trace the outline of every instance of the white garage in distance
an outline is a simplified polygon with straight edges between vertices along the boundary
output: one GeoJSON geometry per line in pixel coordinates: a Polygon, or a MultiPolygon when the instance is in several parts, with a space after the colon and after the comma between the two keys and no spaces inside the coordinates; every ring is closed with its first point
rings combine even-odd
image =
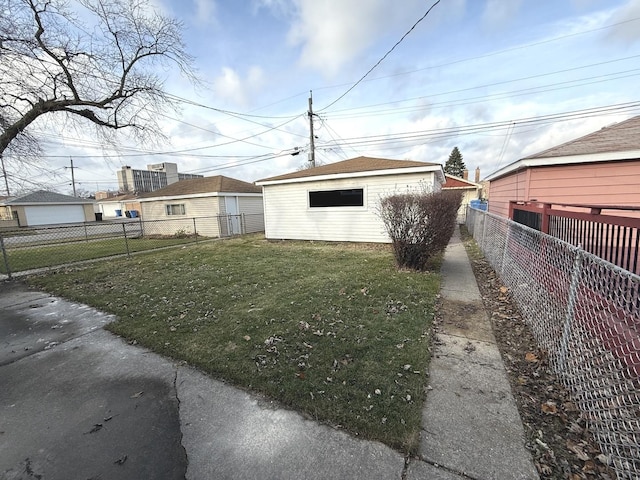
{"type": "Polygon", "coordinates": [[[94,200],[84,199],[47,191],[38,191],[23,196],[11,198],[2,204],[12,212],[12,217],[18,220],[19,226],[34,226],[79,223],[90,221],[95,221],[94,200]]]}

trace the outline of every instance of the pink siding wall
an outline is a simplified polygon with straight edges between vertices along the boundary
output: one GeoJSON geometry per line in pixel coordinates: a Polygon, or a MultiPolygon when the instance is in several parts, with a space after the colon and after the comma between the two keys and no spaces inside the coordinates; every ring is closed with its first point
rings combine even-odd
{"type": "Polygon", "coordinates": [[[640,206],[640,160],[609,162],[529,168],[525,172],[513,173],[491,182],[490,188],[489,211],[498,215],[507,217],[509,200],[536,200],[540,202],[553,202],[569,204],[587,204],[640,206]]]}
{"type": "Polygon", "coordinates": [[[527,174],[526,170],[521,172],[514,173],[490,182],[489,197],[489,212],[493,213],[500,216],[508,217],[509,209],[509,202],[512,200],[525,200],[526,194],[527,174]]]}

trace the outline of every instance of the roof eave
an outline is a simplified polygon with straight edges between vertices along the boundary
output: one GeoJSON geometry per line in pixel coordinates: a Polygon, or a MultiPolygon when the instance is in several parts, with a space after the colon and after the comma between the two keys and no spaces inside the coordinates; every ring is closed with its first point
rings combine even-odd
{"type": "Polygon", "coordinates": [[[258,197],[263,195],[259,192],[242,193],[238,192],[201,192],[203,193],[191,194],[169,195],[158,196],[138,199],[139,202],[161,201],[172,200],[183,200],[199,198],[215,197],[224,196],[251,196],[258,197]]]}
{"type": "Polygon", "coordinates": [[[300,177],[277,180],[265,180],[254,182],[259,186],[263,186],[320,181],[334,180],[352,178],[358,178],[376,176],[436,172],[443,184],[445,179],[441,165],[428,165],[430,166],[409,167],[378,170],[371,170],[354,172],[319,175],[306,177],[300,177]]]}

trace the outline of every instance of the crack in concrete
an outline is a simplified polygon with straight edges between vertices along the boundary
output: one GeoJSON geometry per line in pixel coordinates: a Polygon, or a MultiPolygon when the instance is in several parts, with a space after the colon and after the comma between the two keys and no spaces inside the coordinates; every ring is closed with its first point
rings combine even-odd
{"type": "Polygon", "coordinates": [[[418,455],[419,456],[415,456],[416,460],[420,461],[433,467],[447,472],[461,477],[465,479],[472,480],[483,480],[482,478],[469,475],[465,473],[455,469],[445,466],[433,461],[427,459],[422,456],[418,455]]]}
{"type": "Polygon", "coordinates": [[[183,441],[184,435],[182,431],[182,422],[180,414],[181,402],[179,395],[177,382],[179,370],[180,367],[176,365],[174,373],[173,386],[174,393],[177,404],[178,417],[180,438],[180,443],[183,453],[185,461],[185,480],[186,480],[186,474],[188,470],[189,464],[189,457],[183,441]]]}
{"type": "Polygon", "coordinates": [[[401,475],[401,480],[407,480],[408,470],[411,460],[411,457],[407,454],[404,459],[404,464],[403,469],[401,475]]]}

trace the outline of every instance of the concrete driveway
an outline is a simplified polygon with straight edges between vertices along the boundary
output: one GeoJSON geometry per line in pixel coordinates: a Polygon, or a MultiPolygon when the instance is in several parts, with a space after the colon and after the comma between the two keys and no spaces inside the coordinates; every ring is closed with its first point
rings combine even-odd
{"type": "Polygon", "coordinates": [[[214,380],[193,369],[132,345],[102,329],[113,318],[88,307],[30,290],[20,283],[0,283],[0,480],[61,479],[283,479],[290,478],[401,479],[405,466],[404,457],[381,443],[364,441],[312,421],[263,399],[214,380]]]}

